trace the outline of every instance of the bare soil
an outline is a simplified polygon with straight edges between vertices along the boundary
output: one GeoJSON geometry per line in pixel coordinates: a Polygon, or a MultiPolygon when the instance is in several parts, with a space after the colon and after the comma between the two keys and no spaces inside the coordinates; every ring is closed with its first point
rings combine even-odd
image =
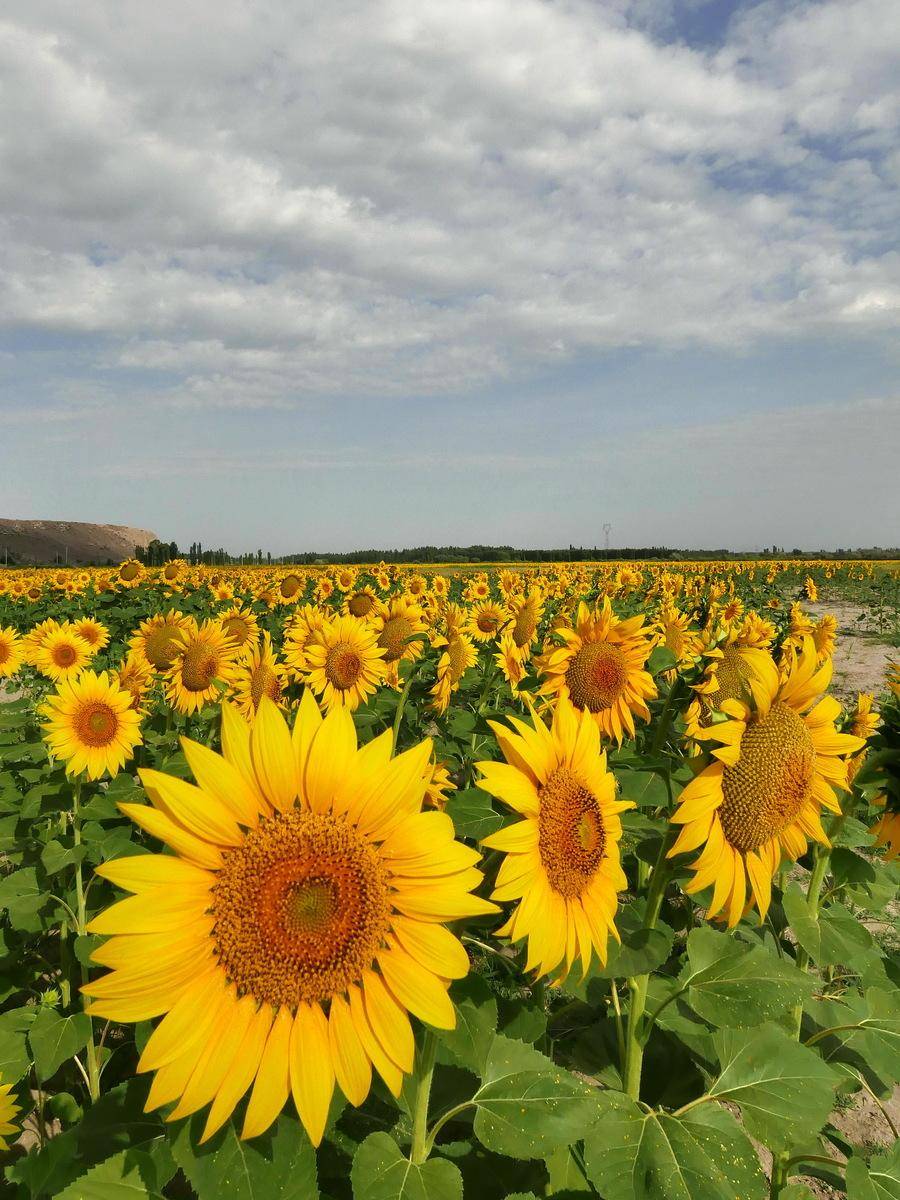
{"type": "Polygon", "coordinates": [[[127,526],[64,521],[16,520],[0,518],[0,563],[8,556],[9,564],[38,565],[67,561],[71,565],[104,565],[119,562],[134,555],[136,547],[146,548],[157,536],[151,531],[127,526]]]}
{"type": "Polygon", "coordinates": [[[834,673],[832,689],[842,700],[853,701],[859,691],[878,694],[885,689],[885,676],[889,660],[900,658],[900,650],[880,639],[877,633],[869,632],[865,626],[869,611],[861,606],[845,602],[826,602],[803,605],[804,609],[816,617],[832,615],[838,623],[838,636],[834,656],[834,673]]]}

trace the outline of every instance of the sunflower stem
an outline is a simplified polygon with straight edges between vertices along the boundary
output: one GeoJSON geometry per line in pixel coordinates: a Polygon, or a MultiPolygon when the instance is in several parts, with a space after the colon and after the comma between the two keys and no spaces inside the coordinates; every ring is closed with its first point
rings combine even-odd
{"type": "MultiPolygon", "coordinates": [[[[90,1031],[86,1047],[87,1070],[89,1095],[92,1103],[96,1102],[100,1095],[100,1073],[98,1056],[94,1040],[93,1024],[89,1015],[90,1031]]],[[[81,861],[76,862],[76,869],[77,931],[78,936],[84,936],[87,924],[84,886],[81,861]]],[[[76,848],[81,845],[81,814],[80,809],[81,787],[81,779],[77,778],[74,783],[72,819],[73,829],[73,843],[76,848]]],[[[88,970],[84,963],[80,963],[82,985],[87,984],[89,979],[88,970]]],[[[86,1003],[83,997],[82,1001],[86,1009],[86,1003]]]]}
{"type": "Polygon", "coordinates": [[[431,1086],[434,1069],[437,1044],[436,1035],[430,1030],[425,1030],[415,1069],[415,1094],[413,1114],[412,1141],[410,1159],[413,1164],[423,1163],[427,1159],[430,1149],[427,1133],[427,1123],[431,1086]]]}
{"type": "MultiPolygon", "coordinates": [[[[806,901],[809,914],[812,919],[817,921],[823,884],[831,861],[831,848],[817,844],[814,852],[815,858],[808,885],[806,901]]],[[[795,1008],[793,1014],[795,1034],[796,1040],[800,1039],[802,1025],[803,1005],[801,1001],[795,1008]]],[[[800,970],[808,971],[810,959],[808,954],[801,946],[797,952],[796,963],[800,970]]],[[[834,819],[830,833],[831,839],[839,833],[846,819],[846,814],[842,813],[834,819]]]]}
{"type": "Polygon", "coordinates": [[[786,1152],[778,1155],[774,1155],[770,1179],[770,1200],[777,1200],[788,1179],[788,1157],[786,1152]]]}
{"type": "Polygon", "coordinates": [[[399,731],[405,707],[407,700],[415,674],[415,668],[411,668],[398,702],[397,708],[395,713],[392,730],[392,747],[394,752],[396,752],[399,731]]]}
{"type": "MultiPolygon", "coordinates": [[[[644,1019],[649,981],[649,974],[634,977],[629,983],[631,994],[627,1027],[624,1078],[624,1090],[634,1100],[639,1100],[644,1048],[647,1030],[644,1019]]],[[[652,930],[656,926],[671,873],[671,865],[667,856],[678,832],[677,826],[670,826],[662,840],[650,880],[644,926],[644,930],[652,930]]]]}

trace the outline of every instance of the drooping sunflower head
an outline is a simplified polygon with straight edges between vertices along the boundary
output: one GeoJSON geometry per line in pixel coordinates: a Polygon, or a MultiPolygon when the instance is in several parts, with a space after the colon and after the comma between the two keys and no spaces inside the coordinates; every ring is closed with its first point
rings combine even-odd
{"type": "Polygon", "coordinates": [[[114,776],[134,754],[134,748],[141,743],[140,714],[133,709],[131,694],[105,673],[98,674],[90,670],[83,670],[77,678],[60,681],[55,695],[50,696],[41,708],[41,713],[46,719],[44,734],[51,756],[65,762],[67,774],[87,774],[89,779],[96,779],[106,774],[114,776]]]}
{"type": "Polygon", "coordinates": [[[307,604],[297,608],[285,628],[283,651],[286,663],[295,679],[303,680],[307,669],[307,653],[309,648],[316,640],[331,618],[326,610],[315,604],[307,604]]]}
{"type": "Polygon", "coordinates": [[[278,592],[280,599],[283,603],[295,603],[299,601],[305,588],[305,579],[298,574],[292,572],[284,576],[281,580],[278,586],[278,592]]]}
{"type": "Polygon", "coordinates": [[[812,636],[820,662],[829,657],[833,654],[836,642],[837,628],[837,621],[835,617],[829,614],[824,614],[814,628],[812,636]]]}
{"type": "Polygon", "coordinates": [[[501,636],[498,650],[494,657],[496,662],[508,684],[512,695],[516,698],[520,693],[520,685],[526,673],[527,648],[518,647],[511,633],[507,632],[501,636]]]}
{"type": "Polygon", "coordinates": [[[77,676],[90,660],[93,652],[89,644],[75,632],[71,626],[64,626],[48,635],[34,655],[34,664],[41,673],[57,682],[77,676]]]}
{"type": "Polygon", "coordinates": [[[264,632],[261,644],[256,644],[236,669],[231,685],[231,697],[243,716],[249,719],[257,709],[264,695],[277,705],[282,705],[287,681],[287,669],[279,662],[272,646],[270,634],[264,632]]]}
{"type": "Polygon", "coordinates": [[[653,646],[642,616],[621,620],[613,614],[609,598],[605,597],[600,608],[591,611],[584,602],[580,602],[574,628],[560,627],[554,635],[565,644],[543,655],[540,668],[545,680],[540,690],[544,694],[568,698],[578,710],[589,712],[603,734],[621,743],[624,736],[635,736],[634,716],[650,720],[646,700],[656,697],[656,685],[644,666],[653,646]]]}
{"type": "Polygon", "coordinates": [[[457,630],[451,630],[448,637],[434,639],[434,645],[444,648],[437,665],[436,681],[431,691],[433,697],[432,706],[439,713],[447,712],[452,694],[458,690],[463,674],[477,662],[477,656],[473,643],[465,634],[457,630]]]}
{"type": "Polygon", "coordinates": [[[764,649],[743,645],[730,639],[725,644],[707,652],[708,665],[699,684],[695,685],[696,697],[685,712],[686,733],[690,738],[700,738],[712,720],[714,713],[722,711],[724,703],[729,700],[742,701],[753,700],[764,704],[777,683],[778,670],[770,653],[764,649]]]}
{"type": "Polygon", "coordinates": [[[180,712],[188,714],[198,711],[205,703],[217,699],[222,687],[232,684],[238,661],[238,648],[225,632],[218,621],[209,619],[199,626],[192,621],[190,627],[181,633],[177,649],[166,675],[165,691],[168,702],[180,712]]]}
{"type": "Polygon", "coordinates": [[[509,601],[509,608],[513,615],[513,620],[510,632],[515,647],[527,656],[531,646],[537,636],[544,609],[543,597],[539,588],[531,587],[527,593],[512,596],[509,601]]]}
{"type": "Polygon", "coordinates": [[[484,846],[504,852],[492,898],[500,902],[515,901],[509,921],[498,933],[516,942],[527,939],[527,970],[564,978],[579,958],[586,974],[594,954],[605,963],[609,934],[618,939],[615,923],[617,893],[627,885],[620,863],[621,812],[632,805],[615,799],[615,782],[600,746],[599,729],[588,711],[578,712],[565,697],[557,703],[550,730],[536,717],[531,724],[512,718],[513,730],[491,723],[506,763],[479,762],[477,766],[483,777],[478,785],[519,814],[523,819],[484,839],[484,846]]]}
{"type": "Polygon", "coordinates": [[[24,660],[23,646],[22,641],[16,630],[11,627],[0,627],[0,678],[9,678],[16,674],[24,660]]]}
{"type": "Polygon", "coordinates": [[[421,812],[432,747],[427,741],[393,759],[389,731],[358,750],[352,717],[342,708],[323,718],[307,692],[291,732],[276,707],[264,698],[250,727],[227,703],[223,706],[223,756],[189,740],[181,743],[198,786],[155,771],[140,772],[152,805],[121,804],[123,811],[150,834],[166,842],[175,854],[133,856],[100,866],[99,874],[133,894],[96,917],[89,930],[110,938],[92,957],[111,972],[86,986],[92,1014],[121,1022],[163,1017],[140,1056],[139,1071],[156,1071],[147,1108],[178,1101],[168,1119],[179,1119],[210,1104],[203,1140],[220,1128],[250,1087],[241,1136],[259,1135],[275,1120],[290,1095],[314,1145],[322,1139],[335,1082],[353,1105],[361,1104],[370,1090],[373,1066],[395,1096],[413,1065],[414,1042],[410,1013],[438,1028],[453,1028],[456,1017],[447,993],[450,980],[467,974],[468,955],[445,923],[494,910],[494,906],[470,893],[481,881],[476,852],[455,841],[452,821],[442,812],[421,812]]]}
{"type": "Polygon", "coordinates": [[[385,651],[377,642],[375,629],[371,624],[351,616],[339,616],[325,623],[308,644],[305,653],[305,667],[301,673],[305,682],[321,700],[326,709],[345,708],[353,711],[378,688],[385,675],[385,651]]]}
{"type": "Polygon", "coordinates": [[[12,1088],[12,1083],[3,1083],[0,1075],[0,1151],[8,1152],[10,1147],[7,1140],[10,1136],[19,1133],[14,1120],[21,1110],[20,1106],[16,1102],[15,1096],[11,1094],[12,1088]]]}
{"type": "Polygon", "coordinates": [[[663,605],[655,623],[659,644],[670,650],[677,660],[679,665],[686,665],[694,661],[700,653],[702,646],[702,637],[698,630],[692,629],[689,614],[680,610],[670,602],[663,605]]]}
{"type": "Polygon", "coordinates": [[[719,708],[731,719],[710,726],[702,736],[713,746],[711,763],[682,791],[673,822],[683,827],[671,855],[704,848],[691,866],[696,875],[686,889],[690,895],[715,885],[707,916],[723,913],[730,927],[755,903],[763,919],[770,903],[772,879],[784,855],[795,860],[805,853],[808,838],[829,845],[821,820],[822,808],[837,813],[841,810],[833,788],[847,788],[847,757],[865,745],[860,738],[836,732],[835,723],[841,707],[832,697],[823,696],[831,677],[831,661],[817,667],[815,646],[808,638],[785,680],[774,679],[767,691],[759,690],[749,704],[729,698],[719,708]]]}

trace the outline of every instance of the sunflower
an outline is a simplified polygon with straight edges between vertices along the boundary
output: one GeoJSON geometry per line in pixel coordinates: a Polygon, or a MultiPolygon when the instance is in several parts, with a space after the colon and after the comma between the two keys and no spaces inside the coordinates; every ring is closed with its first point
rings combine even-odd
{"type": "Polygon", "coordinates": [[[88,643],[68,626],[64,626],[50,634],[35,653],[34,664],[41,673],[56,682],[71,678],[77,675],[92,658],[92,650],[88,643]]]}
{"type": "Polygon", "coordinates": [[[181,634],[176,653],[166,675],[165,691],[168,702],[179,712],[189,714],[200,710],[206,702],[218,699],[221,685],[231,685],[234,676],[238,651],[234,642],[230,639],[217,621],[206,619],[200,627],[192,618],[190,627],[181,634]]]}
{"type": "Polygon", "coordinates": [[[512,695],[517,698],[520,694],[520,685],[526,673],[525,668],[523,651],[517,647],[511,634],[505,632],[500,640],[498,652],[494,656],[496,662],[509,685],[512,695]]]}
{"type": "Polygon", "coordinates": [[[365,622],[350,616],[340,616],[326,623],[306,648],[305,683],[318,695],[327,710],[344,707],[353,711],[374,693],[385,674],[384,650],[377,645],[375,630],[365,622]]]}
{"type": "Polygon", "coordinates": [[[24,660],[22,640],[12,627],[0,627],[0,679],[11,677],[17,673],[24,660]]]}
{"type": "Polygon", "coordinates": [[[560,648],[553,648],[544,657],[540,670],[547,678],[539,691],[544,694],[570,698],[577,709],[590,711],[602,734],[621,742],[624,735],[635,736],[634,716],[650,720],[646,700],[656,698],[657,690],[652,678],[644,669],[653,645],[641,615],[622,621],[613,614],[609,599],[605,597],[600,608],[591,611],[582,600],[579,605],[574,628],[559,628],[555,635],[566,643],[560,648]]]}
{"type": "Polygon", "coordinates": [[[450,776],[449,770],[446,764],[435,759],[430,765],[426,777],[425,804],[430,807],[443,810],[449,798],[449,793],[457,790],[450,776]]]}
{"type": "Polygon", "coordinates": [[[437,637],[432,643],[443,650],[437,665],[437,679],[431,690],[432,699],[431,707],[440,714],[446,712],[449,706],[451,695],[459,689],[461,679],[466,670],[475,665],[477,656],[473,643],[465,634],[451,629],[448,638],[437,637]]]}
{"type": "Polygon", "coordinates": [[[179,558],[175,558],[168,561],[162,569],[161,574],[162,579],[167,585],[171,586],[178,582],[188,569],[188,565],[184,559],[179,558]]]}
{"type": "Polygon", "coordinates": [[[345,595],[351,592],[354,587],[357,576],[357,571],[350,568],[339,568],[334,575],[334,582],[339,591],[345,595]]]}
{"type": "Polygon", "coordinates": [[[140,561],[132,557],[122,562],[115,573],[116,583],[123,588],[133,588],[139,586],[143,581],[146,575],[146,569],[140,561]]]}
{"type": "Polygon", "coordinates": [[[524,659],[530,654],[530,648],[536,637],[543,614],[544,605],[541,590],[532,586],[527,594],[511,596],[509,600],[509,609],[513,616],[511,634],[514,645],[521,652],[524,659]]]}
{"type": "Polygon", "coordinates": [[[394,686],[398,683],[398,664],[403,660],[414,661],[423,653],[424,635],[427,631],[422,608],[405,594],[393,598],[381,608],[374,622],[378,646],[384,650],[384,660],[387,667],[386,682],[394,686]]]}
{"type": "Polygon", "coordinates": [[[812,636],[817,652],[818,658],[820,662],[833,655],[836,642],[837,626],[836,618],[829,614],[824,614],[814,628],[812,636]]]}
{"type": "Polygon", "coordinates": [[[218,620],[226,634],[236,645],[242,654],[246,654],[252,651],[258,641],[259,633],[258,619],[251,609],[238,604],[219,614],[218,620]]]}
{"type": "Polygon", "coordinates": [[[707,917],[723,912],[731,928],[755,902],[763,920],[771,900],[771,882],[784,854],[795,861],[806,852],[808,838],[829,846],[820,818],[823,807],[838,814],[841,810],[833,788],[848,788],[846,756],[862,748],[864,740],[834,729],[840,706],[833,697],[823,696],[833,673],[830,659],[817,668],[815,647],[808,638],[785,680],[771,679],[768,689],[758,689],[752,705],[729,699],[720,706],[730,720],[709,727],[704,739],[719,743],[711,762],[682,792],[672,822],[683,827],[669,856],[704,848],[690,867],[696,874],[685,890],[691,895],[715,884],[707,917]]]}
{"type": "Polygon", "coordinates": [[[807,576],[804,582],[803,589],[803,597],[808,601],[814,603],[818,600],[818,591],[817,586],[811,577],[807,576]]]}
{"type": "Polygon", "coordinates": [[[283,652],[288,667],[295,679],[303,680],[308,667],[307,655],[310,646],[315,642],[330,620],[329,614],[316,604],[306,604],[296,610],[289,623],[285,626],[283,652]]]}
{"type": "Polygon", "coordinates": [[[147,662],[155,672],[162,674],[168,670],[180,649],[183,635],[191,629],[193,623],[191,618],[175,610],[170,610],[164,614],[156,614],[141,623],[138,629],[129,639],[129,647],[147,662]]]}
{"type": "Polygon", "coordinates": [[[285,575],[281,580],[278,586],[278,593],[279,601],[284,604],[296,603],[300,600],[305,589],[305,577],[293,572],[285,575]]]}
{"type": "Polygon", "coordinates": [[[409,1013],[437,1028],[454,1028],[457,1016],[447,993],[450,980],[468,974],[467,952],[444,923],[496,910],[471,892],[481,881],[477,852],[455,841],[452,821],[444,813],[421,811],[431,750],[428,740],[392,760],[389,731],[358,750],[352,716],[342,708],[322,717],[308,692],[301,703],[292,734],[279,711],[264,697],[251,729],[227,702],[223,707],[223,756],[187,739],[181,743],[199,787],[153,770],[140,773],[153,805],[121,804],[127,816],[172,848],[174,854],[132,856],[99,866],[97,873],[133,894],[94,918],[88,930],[111,937],[92,957],[111,972],[85,987],[94,1016],[131,1023],[165,1015],[144,1047],[137,1069],[155,1072],[147,1109],[178,1101],[167,1119],[180,1119],[211,1103],[202,1141],[220,1128],[252,1085],[240,1136],[252,1138],[271,1126],[290,1094],[313,1144],[322,1140],[335,1081],[352,1105],[360,1105],[369,1093],[373,1066],[396,1096],[413,1064],[414,1038],[409,1013]]]}
{"type": "Polygon", "coordinates": [[[345,596],[340,611],[345,615],[353,616],[360,619],[364,619],[374,615],[378,604],[376,593],[370,585],[364,585],[353,590],[345,596]]]}
{"type": "Polygon", "coordinates": [[[83,617],[73,623],[72,627],[76,633],[86,641],[91,649],[93,654],[105,648],[109,644],[110,634],[107,627],[92,617],[83,617]]]}
{"type": "Polygon", "coordinates": [[[119,687],[129,692],[131,697],[131,708],[140,709],[143,698],[153,679],[152,670],[144,658],[131,650],[112,674],[119,687]]]}
{"type": "Polygon", "coordinates": [[[86,773],[89,779],[97,779],[107,773],[114,777],[133,755],[135,747],[141,743],[140,716],[132,707],[131,694],[105,673],[97,674],[91,670],[85,670],[75,679],[63,680],[58,686],[57,693],[49,697],[39,711],[48,720],[43,729],[50,753],[56,759],[65,761],[67,773],[77,775],[86,773]]]}
{"type": "Polygon", "coordinates": [[[265,631],[261,644],[253,647],[248,657],[244,659],[236,669],[231,685],[231,698],[245,718],[249,719],[257,709],[264,695],[277,704],[283,704],[283,694],[287,684],[287,670],[278,660],[273,650],[269,633],[265,631]]]}
{"type": "Polygon", "coordinates": [[[702,640],[700,633],[691,628],[691,617],[670,603],[662,607],[655,623],[659,644],[669,650],[675,657],[679,666],[688,666],[701,654],[702,640]]]}
{"type": "Polygon", "coordinates": [[[620,864],[621,812],[633,805],[615,800],[615,782],[600,746],[600,731],[589,710],[578,711],[565,697],[555,707],[551,729],[535,716],[531,724],[511,717],[516,733],[491,721],[506,763],[479,762],[480,787],[509,806],[524,819],[484,839],[483,846],[505,853],[491,898],[498,901],[518,901],[507,924],[497,932],[515,942],[528,938],[526,970],[565,978],[578,958],[586,975],[594,952],[602,963],[606,961],[608,934],[618,939],[614,920],[618,893],[628,885],[620,864]]]}
{"type": "Polygon", "coordinates": [[[729,640],[725,645],[706,652],[706,657],[710,660],[701,682],[693,687],[697,695],[685,712],[685,727],[688,737],[699,740],[711,722],[713,713],[721,710],[727,700],[763,699],[769,695],[779,673],[772,657],[767,650],[729,640]]]}
{"type": "Polygon", "coordinates": [[[9,1144],[6,1139],[11,1135],[18,1133],[14,1120],[21,1108],[15,1101],[15,1097],[11,1095],[12,1083],[0,1083],[0,1151],[5,1152],[9,1151],[9,1144]]]}
{"type": "Polygon", "coordinates": [[[470,636],[481,642],[486,642],[494,639],[498,634],[512,619],[509,612],[493,601],[487,600],[473,604],[467,625],[467,631],[470,636]]]}
{"type": "MultiPolygon", "coordinates": [[[[892,862],[900,856],[900,811],[887,809],[871,828],[870,832],[875,838],[875,847],[887,847],[884,857],[887,862],[892,862]]],[[[874,802],[883,805],[887,802],[881,797],[874,802]]]]}

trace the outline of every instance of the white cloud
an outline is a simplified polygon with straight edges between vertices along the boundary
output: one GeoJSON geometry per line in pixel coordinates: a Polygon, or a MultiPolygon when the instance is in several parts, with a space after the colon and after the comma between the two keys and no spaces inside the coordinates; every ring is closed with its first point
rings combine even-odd
{"type": "Polygon", "coordinates": [[[896,328],[900,261],[892,251],[897,216],[900,12],[893,0],[852,0],[750,7],[722,48],[708,52],[661,40],[671,5],[600,5],[586,0],[346,0],[330,5],[200,0],[196,3],[18,0],[0,34],[4,121],[0,136],[0,318],[6,325],[101,338],[98,366],[165,373],[171,404],[285,405],[310,392],[438,393],[477,385],[588,351],[632,345],[745,344],[760,336],[896,328]]]}

